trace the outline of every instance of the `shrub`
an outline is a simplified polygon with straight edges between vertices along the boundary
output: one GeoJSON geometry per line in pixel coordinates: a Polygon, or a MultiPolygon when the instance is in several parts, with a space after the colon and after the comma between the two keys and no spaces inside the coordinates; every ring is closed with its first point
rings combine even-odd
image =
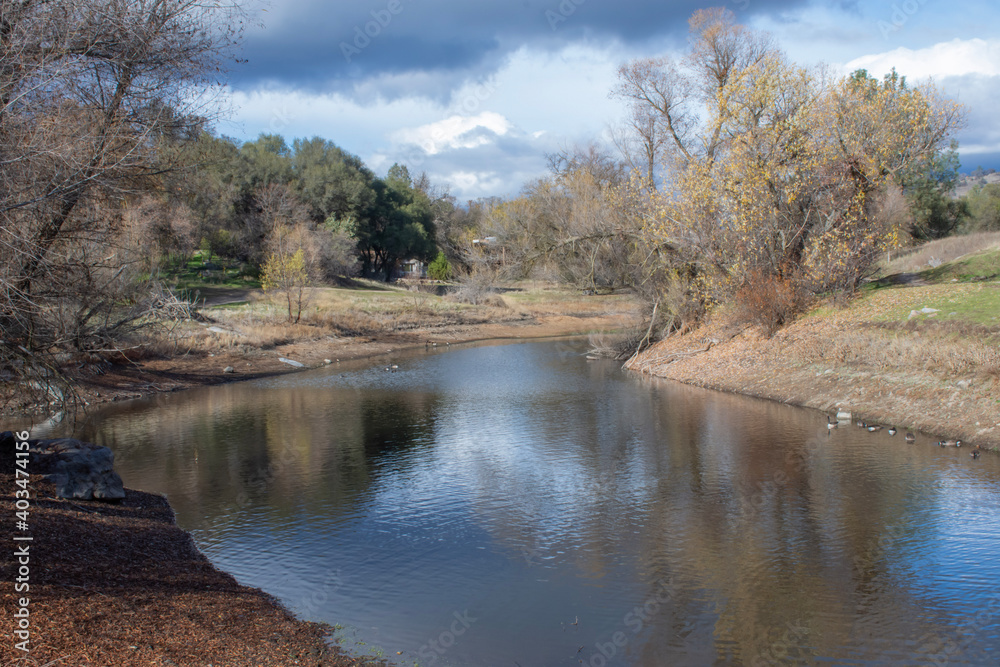
{"type": "Polygon", "coordinates": [[[436,257],[428,267],[428,273],[429,277],[435,280],[445,281],[451,278],[452,272],[451,266],[443,251],[439,251],[436,257]]]}
{"type": "Polygon", "coordinates": [[[1000,183],[994,183],[974,188],[968,195],[966,199],[969,211],[970,217],[965,226],[966,231],[989,231],[1000,230],[1000,183]]]}
{"type": "Polygon", "coordinates": [[[299,248],[294,254],[275,252],[270,254],[263,268],[261,277],[262,287],[265,292],[273,290],[283,294],[286,298],[289,322],[298,323],[305,303],[306,289],[310,282],[303,249],[299,248]]]}
{"type": "Polygon", "coordinates": [[[795,280],[757,271],[752,274],[737,292],[734,300],[736,317],[742,321],[758,325],[764,329],[766,335],[770,336],[800,313],[804,311],[810,300],[808,291],[795,280]]]}

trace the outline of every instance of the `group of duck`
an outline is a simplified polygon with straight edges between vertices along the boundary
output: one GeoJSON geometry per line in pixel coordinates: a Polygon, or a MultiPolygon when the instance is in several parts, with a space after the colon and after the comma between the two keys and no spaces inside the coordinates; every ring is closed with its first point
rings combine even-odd
{"type": "MultiPolygon", "coordinates": [[[[885,427],[877,424],[870,424],[864,421],[857,421],[856,425],[860,428],[866,429],[870,432],[876,432],[887,428],[887,433],[891,436],[895,436],[899,430],[894,426],[885,427]]],[[[945,440],[935,443],[939,446],[944,447],[962,447],[962,440],[945,440]]],[[[827,426],[831,431],[839,426],[840,422],[828,416],[827,426]]],[[[977,444],[973,449],[970,455],[973,459],[978,459],[981,454],[981,447],[977,444]]],[[[916,437],[914,433],[907,431],[904,436],[905,441],[909,443],[915,443],[916,437]]]]}

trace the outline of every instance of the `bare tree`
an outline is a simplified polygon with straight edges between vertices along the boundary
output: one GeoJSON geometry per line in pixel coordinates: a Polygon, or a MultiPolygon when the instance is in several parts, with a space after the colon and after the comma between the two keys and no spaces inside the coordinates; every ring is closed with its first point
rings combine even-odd
{"type": "Polygon", "coordinates": [[[633,102],[629,107],[629,115],[622,125],[611,129],[611,138],[631,173],[643,174],[647,188],[655,190],[658,184],[658,172],[661,166],[665,146],[668,136],[661,118],[655,111],[646,106],[633,102]]]}
{"type": "Polygon", "coordinates": [[[547,155],[552,175],[527,184],[520,196],[508,201],[494,203],[486,209],[480,229],[487,241],[464,262],[468,265],[495,264],[501,259],[507,275],[549,275],[588,290],[610,289],[635,285],[644,264],[641,236],[637,217],[624,216],[615,200],[626,176],[625,166],[606,151],[594,144],[547,155]]]}
{"type": "Polygon", "coordinates": [[[766,59],[779,55],[770,35],[736,24],[734,13],[722,7],[695,11],[690,21],[690,52],[679,61],[668,57],[638,59],[619,67],[619,81],[612,91],[612,96],[629,101],[634,117],[640,120],[636,129],[655,136],[648,123],[654,119],[665,139],[663,146],[667,153],[685,164],[702,156],[709,162],[713,161],[721,145],[727,138],[723,132],[728,116],[728,110],[717,107],[720,93],[734,84],[739,77],[766,59]],[[714,125],[707,134],[700,126],[701,109],[707,108],[714,112],[714,125]]]}
{"type": "Polygon", "coordinates": [[[125,202],[150,187],[169,164],[164,164],[162,146],[200,128],[225,64],[241,34],[245,14],[237,4],[200,2],[196,0],[0,0],[0,245],[0,325],[3,337],[1,362],[6,373],[24,377],[39,368],[41,355],[67,348],[80,351],[105,349],[110,339],[136,315],[132,301],[122,296],[136,284],[129,266],[133,258],[122,239],[125,202]],[[68,341],[64,326],[66,312],[74,312],[75,331],[68,341]]]}

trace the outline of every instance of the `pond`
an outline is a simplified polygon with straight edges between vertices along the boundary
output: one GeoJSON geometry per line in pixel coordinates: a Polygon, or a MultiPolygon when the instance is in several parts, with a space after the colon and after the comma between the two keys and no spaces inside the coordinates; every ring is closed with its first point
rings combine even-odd
{"type": "Polygon", "coordinates": [[[301,618],[336,624],[338,636],[354,653],[385,656],[400,665],[513,666],[771,664],[1000,664],[1000,457],[970,458],[969,451],[847,426],[828,431],[823,413],[636,376],[610,361],[587,361],[583,342],[562,341],[450,349],[162,396],[108,407],[75,434],[113,448],[127,486],[167,494],[179,521],[216,566],[274,595],[301,618]]]}

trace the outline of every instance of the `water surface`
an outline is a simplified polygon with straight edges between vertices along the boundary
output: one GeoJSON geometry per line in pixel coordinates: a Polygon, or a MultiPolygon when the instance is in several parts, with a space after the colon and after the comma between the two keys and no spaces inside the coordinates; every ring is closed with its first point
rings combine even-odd
{"type": "Polygon", "coordinates": [[[587,362],[578,343],[548,342],[465,349],[393,359],[400,369],[355,365],[156,397],[102,410],[78,435],[112,447],[127,486],[167,493],[179,520],[218,567],[276,596],[301,617],[341,625],[340,635],[355,652],[382,654],[400,664],[486,666],[781,664],[1000,664],[1000,495],[998,458],[971,459],[968,452],[846,427],[828,433],[822,413],[638,377],[607,361],[587,362]]]}

